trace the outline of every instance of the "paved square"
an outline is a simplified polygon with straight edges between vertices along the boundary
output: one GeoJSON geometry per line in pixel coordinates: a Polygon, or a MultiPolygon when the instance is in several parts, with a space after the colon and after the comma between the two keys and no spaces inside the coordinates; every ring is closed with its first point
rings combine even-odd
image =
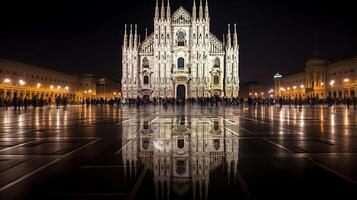
{"type": "Polygon", "coordinates": [[[184,107],[172,107],[150,106],[144,107],[128,106],[114,107],[104,106],[91,107],[71,106],[66,110],[49,109],[15,112],[14,110],[0,111],[0,199],[193,199],[308,199],[312,198],[339,199],[356,199],[357,192],[357,111],[340,107],[333,109],[322,107],[296,109],[292,107],[258,107],[254,108],[193,106],[188,105],[184,107]]]}

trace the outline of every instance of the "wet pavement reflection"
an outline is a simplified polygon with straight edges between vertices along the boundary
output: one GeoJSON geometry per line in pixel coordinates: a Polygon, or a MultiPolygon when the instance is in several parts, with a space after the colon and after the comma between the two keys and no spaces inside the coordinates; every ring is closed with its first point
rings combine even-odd
{"type": "Polygon", "coordinates": [[[283,199],[320,198],[331,199],[357,197],[357,111],[340,107],[335,108],[317,107],[304,107],[300,109],[271,107],[242,108],[238,107],[210,107],[192,106],[163,108],[159,106],[139,107],[93,107],[71,106],[66,110],[48,109],[16,112],[12,110],[0,111],[0,199],[201,199],[283,199]]]}

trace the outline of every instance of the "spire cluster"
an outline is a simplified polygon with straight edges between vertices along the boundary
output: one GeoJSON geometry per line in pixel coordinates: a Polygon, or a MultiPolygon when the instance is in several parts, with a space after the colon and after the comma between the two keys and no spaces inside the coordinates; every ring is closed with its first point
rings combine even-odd
{"type": "Polygon", "coordinates": [[[166,20],[170,20],[171,16],[170,0],[167,0],[167,4],[165,7],[165,0],[162,0],[161,5],[161,12],[160,10],[158,0],[156,0],[155,13],[155,20],[159,20],[159,19],[163,20],[168,19],[166,20]]]}
{"type": "Polygon", "coordinates": [[[228,24],[228,29],[226,41],[225,40],[226,44],[225,45],[227,49],[229,49],[233,47],[235,49],[239,48],[238,47],[238,43],[237,28],[236,24],[234,24],[233,39],[232,37],[231,30],[231,26],[232,25],[228,24]]]}
{"type": "Polygon", "coordinates": [[[126,49],[137,49],[140,45],[139,46],[140,40],[140,36],[138,34],[137,28],[137,24],[134,25],[134,31],[133,29],[133,25],[131,24],[130,23],[129,34],[129,38],[128,35],[127,29],[127,24],[125,24],[124,39],[123,44],[123,48],[126,49]]]}
{"type": "Polygon", "coordinates": [[[208,0],[205,1],[205,7],[203,10],[203,5],[202,0],[200,0],[200,2],[198,10],[198,17],[197,14],[196,0],[193,0],[192,15],[193,20],[196,20],[197,18],[201,20],[205,19],[208,20],[209,18],[209,9],[208,0]]]}

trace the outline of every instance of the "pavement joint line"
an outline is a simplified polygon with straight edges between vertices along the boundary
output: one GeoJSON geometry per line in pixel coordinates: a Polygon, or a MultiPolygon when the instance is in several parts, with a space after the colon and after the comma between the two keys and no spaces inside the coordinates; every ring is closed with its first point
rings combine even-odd
{"type": "Polygon", "coordinates": [[[143,181],[145,177],[147,172],[147,168],[145,166],[144,168],[141,172],[136,182],[133,186],[126,199],[128,200],[132,200],[135,199],[136,195],[138,192],[143,181]]]}
{"type": "Polygon", "coordinates": [[[0,188],[0,192],[4,191],[11,187],[28,178],[37,173],[54,164],[58,162],[59,161],[61,160],[59,159],[55,159],[57,160],[54,160],[50,162],[45,165],[44,165],[29,173],[28,173],[13,181],[0,188]]]}
{"type": "Polygon", "coordinates": [[[95,168],[93,169],[98,168],[122,168],[125,166],[121,165],[83,165],[85,166],[80,166],[80,168],[90,168],[88,169],[95,168]]]}
{"type": "Polygon", "coordinates": [[[285,147],[284,146],[277,143],[267,138],[264,138],[262,139],[276,146],[289,152],[290,153],[295,153],[295,152],[285,147]]]}
{"type": "Polygon", "coordinates": [[[311,157],[310,158],[311,154],[310,156],[305,157],[316,165],[335,175],[354,185],[355,186],[357,186],[357,181],[354,180],[338,172],[337,171],[330,168],[324,164],[316,160],[311,157]]]}
{"type": "Polygon", "coordinates": [[[103,118],[105,119],[100,119],[96,120],[86,123],[86,126],[98,123],[99,122],[105,121],[111,118],[107,117],[103,118]]]}
{"type": "Polygon", "coordinates": [[[237,125],[237,124],[232,122],[227,119],[222,118],[224,117],[218,116],[217,115],[218,118],[227,122],[233,125],[237,125]]]}
{"type": "Polygon", "coordinates": [[[114,154],[119,154],[123,149],[124,148],[131,142],[132,142],[132,139],[130,139],[130,140],[125,143],[125,144],[120,147],[120,149],[114,154]]]}
{"type": "MultiPolygon", "coordinates": [[[[266,124],[270,125],[270,128],[275,128],[275,126],[270,123],[272,122],[267,122],[260,120],[249,118],[250,117],[239,116],[240,118],[256,122],[263,124],[266,124]]],[[[303,135],[304,133],[298,130],[287,128],[283,127],[279,127],[282,129],[280,130],[284,130],[296,132],[299,134],[303,135]]]]}
{"type": "Polygon", "coordinates": [[[233,134],[238,137],[239,137],[239,134],[230,129],[226,127],[223,128],[225,129],[233,134]]]}
{"type": "MultiPolygon", "coordinates": [[[[336,171],[321,163],[315,160],[309,156],[306,156],[306,158],[313,162],[316,165],[328,171],[349,182],[356,186],[357,186],[357,182],[348,177],[343,175],[336,171]]],[[[272,144],[273,144],[290,152],[290,153],[294,153],[294,152],[286,148],[281,145],[274,142],[266,138],[264,138],[264,139],[272,144]]],[[[309,155],[308,153],[307,155],[309,155]]]]}
{"type": "Polygon", "coordinates": [[[159,117],[154,118],[153,121],[152,119],[150,123],[153,123],[159,119],[161,118],[159,117]]]}
{"type": "Polygon", "coordinates": [[[17,145],[2,149],[0,151],[1,152],[7,151],[18,147],[24,146],[29,144],[34,143],[40,140],[38,139],[34,139],[36,140],[32,140],[28,142],[22,143],[17,145]]]}
{"type": "Polygon", "coordinates": [[[53,194],[50,196],[71,197],[122,197],[127,195],[127,193],[60,193],[58,194],[53,194]]]}
{"type": "Polygon", "coordinates": [[[239,125],[239,129],[243,130],[244,131],[245,131],[250,134],[255,135],[255,133],[247,129],[240,126],[239,125]]]}
{"type": "Polygon", "coordinates": [[[66,156],[72,155],[72,154],[77,152],[95,143],[102,139],[103,138],[97,138],[97,139],[80,147],[74,150],[63,155],[63,157],[68,157],[66,156]]]}
{"type": "Polygon", "coordinates": [[[245,199],[251,200],[252,199],[253,199],[252,195],[250,191],[247,183],[240,172],[239,168],[238,170],[237,168],[237,178],[236,176],[238,183],[239,181],[239,184],[242,188],[245,199]]]}

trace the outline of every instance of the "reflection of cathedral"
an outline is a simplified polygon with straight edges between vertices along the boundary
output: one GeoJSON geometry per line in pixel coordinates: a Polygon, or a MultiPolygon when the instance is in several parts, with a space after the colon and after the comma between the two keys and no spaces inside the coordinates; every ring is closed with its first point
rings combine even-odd
{"type": "Polygon", "coordinates": [[[128,34],[126,26],[123,45],[122,72],[122,92],[124,98],[133,98],[142,97],[146,98],[161,97],[172,97],[179,98],[220,96],[237,97],[239,90],[239,49],[236,25],[232,34],[230,24],[228,27],[228,33],[222,43],[217,37],[210,32],[210,21],[209,8],[207,0],[204,7],[201,0],[198,8],[193,0],[192,14],[181,7],[172,14],[169,0],[165,6],[164,0],[160,8],[156,2],[154,21],[154,32],[148,36],[147,33],[142,43],[136,27],[130,26],[130,31],[128,34]]]}
{"type": "Polygon", "coordinates": [[[130,134],[123,135],[123,144],[131,140],[131,142],[124,146],[122,152],[125,174],[132,173],[140,163],[153,173],[156,192],[156,197],[160,195],[170,197],[172,192],[177,195],[182,196],[186,194],[190,191],[194,199],[197,195],[201,198],[207,198],[210,179],[210,173],[214,172],[217,168],[224,165],[226,169],[228,177],[237,176],[239,145],[238,138],[223,128],[223,120],[216,118],[202,118],[188,117],[183,115],[176,118],[159,118],[139,120],[140,128],[139,132],[132,130],[126,130],[130,134]]]}

